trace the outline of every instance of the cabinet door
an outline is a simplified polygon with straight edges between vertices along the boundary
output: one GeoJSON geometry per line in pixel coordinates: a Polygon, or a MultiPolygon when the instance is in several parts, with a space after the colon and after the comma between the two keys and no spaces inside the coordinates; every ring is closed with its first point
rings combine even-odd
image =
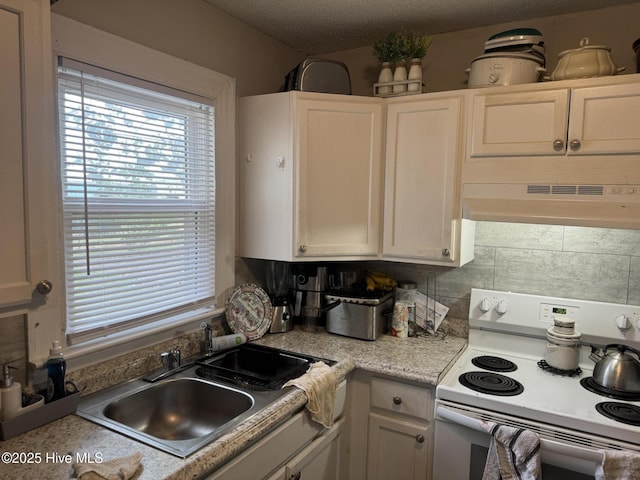
{"type": "Polygon", "coordinates": [[[373,413],[369,414],[369,436],[367,458],[367,480],[425,480],[431,478],[430,457],[431,444],[428,426],[395,418],[388,417],[373,413]]]}
{"type": "Polygon", "coordinates": [[[298,161],[296,204],[297,236],[294,243],[298,256],[316,256],[340,258],[344,256],[376,258],[380,239],[382,171],[382,103],[379,99],[347,96],[342,101],[333,99],[329,100],[299,96],[295,110],[297,117],[293,123],[297,125],[296,150],[298,161]]]}
{"type": "Polygon", "coordinates": [[[640,83],[631,84],[577,88],[572,91],[571,108],[569,126],[569,155],[614,154],[640,154],[640,83]]]}
{"type": "Polygon", "coordinates": [[[471,157],[483,157],[553,155],[565,155],[566,146],[569,100],[569,89],[496,94],[476,94],[473,99],[472,125],[470,152],[471,157]]]}
{"type": "Polygon", "coordinates": [[[0,244],[0,306],[31,304],[37,307],[45,298],[36,289],[38,282],[47,279],[47,243],[54,240],[55,232],[47,232],[48,219],[56,216],[51,187],[55,173],[53,167],[53,97],[49,40],[48,3],[32,0],[0,0],[0,65],[0,144],[2,148],[0,159],[0,218],[3,228],[0,244]]]}
{"type": "Polygon", "coordinates": [[[293,459],[286,464],[285,471],[284,480],[338,480],[342,477],[340,473],[341,467],[340,442],[343,429],[344,419],[342,419],[331,427],[329,431],[317,439],[302,451],[293,459]]]}
{"type": "Polygon", "coordinates": [[[389,103],[387,110],[387,127],[384,216],[383,257],[393,259],[429,260],[449,264],[457,260],[458,252],[456,241],[455,220],[460,218],[457,199],[457,171],[461,150],[461,97],[451,97],[408,102],[389,103]]]}

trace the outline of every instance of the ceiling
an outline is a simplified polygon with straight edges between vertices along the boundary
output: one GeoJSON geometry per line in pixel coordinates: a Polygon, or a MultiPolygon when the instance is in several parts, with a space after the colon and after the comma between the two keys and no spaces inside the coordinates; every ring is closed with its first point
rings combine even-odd
{"type": "Polygon", "coordinates": [[[413,0],[204,0],[210,4],[305,55],[326,53],[371,45],[375,40],[391,31],[405,30],[426,34],[436,34],[482,26],[590,10],[637,2],[637,0],[413,0]]]}

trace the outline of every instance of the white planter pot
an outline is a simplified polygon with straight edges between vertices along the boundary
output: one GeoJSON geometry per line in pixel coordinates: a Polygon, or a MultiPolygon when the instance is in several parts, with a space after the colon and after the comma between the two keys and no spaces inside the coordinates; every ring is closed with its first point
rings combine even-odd
{"type": "MultiPolygon", "coordinates": [[[[396,65],[393,77],[393,81],[407,81],[407,71],[406,67],[403,62],[398,62],[396,65]]],[[[393,93],[402,93],[407,91],[407,87],[406,83],[401,85],[393,85],[393,93]]]]}
{"type": "Polygon", "coordinates": [[[423,76],[421,59],[416,58],[411,60],[411,63],[408,74],[408,80],[415,80],[417,83],[410,83],[407,88],[409,92],[421,92],[422,88],[422,78],[423,76]]]}
{"type": "MultiPolygon", "coordinates": [[[[378,79],[378,83],[385,83],[392,82],[394,78],[393,73],[391,69],[391,62],[384,62],[382,64],[378,79]]],[[[379,94],[388,94],[392,92],[392,86],[381,86],[377,88],[379,94]]]]}

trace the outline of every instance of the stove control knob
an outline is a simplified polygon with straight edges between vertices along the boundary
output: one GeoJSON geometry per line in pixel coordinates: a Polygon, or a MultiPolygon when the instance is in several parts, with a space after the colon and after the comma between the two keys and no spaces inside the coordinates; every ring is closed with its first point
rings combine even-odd
{"type": "Polygon", "coordinates": [[[501,315],[502,315],[507,312],[508,308],[508,305],[506,301],[504,300],[502,300],[497,304],[496,309],[497,313],[501,315]]]}
{"type": "Polygon", "coordinates": [[[479,307],[481,311],[486,313],[487,312],[491,309],[492,305],[490,300],[488,298],[484,298],[481,302],[479,307]]]}
{"type": "Polygon", "coordinates": [[[626,314],[621,314],[615,318],[615,322],[618,329],[622,331],[626,331],[631,327],[631,323],[629,318],[626,314]]]}

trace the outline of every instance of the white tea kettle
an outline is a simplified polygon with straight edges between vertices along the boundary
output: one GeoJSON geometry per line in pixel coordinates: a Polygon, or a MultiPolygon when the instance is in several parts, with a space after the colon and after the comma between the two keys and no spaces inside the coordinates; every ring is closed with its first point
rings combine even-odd
{"type": "Polygon", "coordinates": [[[592,346],[592,352],[589,358],[596,362],[593,373],[593,381],[601,387],[612,389],[622,392],[629,393],[640,393],[640,352],[632,347],[620,344],[610,344],[600,350],[592,346]]]}

